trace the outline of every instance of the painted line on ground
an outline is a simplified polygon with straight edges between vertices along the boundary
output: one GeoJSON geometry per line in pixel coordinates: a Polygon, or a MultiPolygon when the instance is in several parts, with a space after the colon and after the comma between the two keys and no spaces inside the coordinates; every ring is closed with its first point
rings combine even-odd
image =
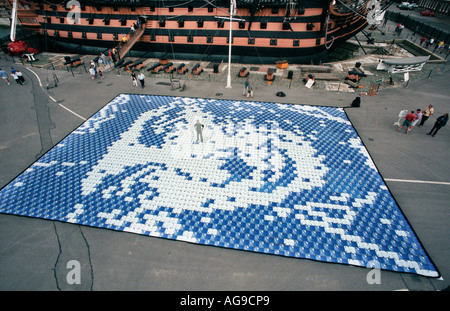
{"type": "Polygon", "coordinates": [[[38,80],[40,86],[42,87],[42,84],[40,79],[38,75],[32,70],[26,67],[26,69],[33,73],[36,77],[38,80]]]}
{"type": "Polygon", "coordinates": [[[76,113],[63,105],[59,103],[59,107],[60,106],[76,116],[80,118],[85,121],[87,120],[87,119],[76,113]]]}
{"type": "Polygon", "coordinates": [[[430,181],[416,180],[412,180],[394,179],[390,179],[386,178],[384,179],[385,181],[396,182],[414,183],[432,184],[445,185],[450,185],[450,182],[444,182],[430,181]]]}
{"type": "MultiPolygon", "coordinates": [[[[59,106],[60,106],[74,115],[80,118],[85,121],[88,120],[70,109],[66,107],[60,103],[59,102],[59,106]]],[[[35,75],[38,80],[40,86],[42,87],[42,85],[41,81],[39,77],[35,72],[28,68],[25,69],[27,69],[35,75]]],[[[56,102],[58,101],[51,96],[47,94],[52,101],[56,102]]]]}

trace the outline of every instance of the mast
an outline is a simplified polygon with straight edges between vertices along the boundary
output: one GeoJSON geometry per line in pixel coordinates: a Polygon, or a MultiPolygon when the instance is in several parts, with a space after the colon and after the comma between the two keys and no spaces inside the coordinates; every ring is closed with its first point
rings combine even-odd
{"type": "Polygon", "coordinates": [[[235,0],[231,0],[230,3],[230,14],[229,23],[230,27],[229,32],[229,47],[228,64],[228,68],[227,83],[226,88],[231,88],[231,57],[232,37],[232,19],[236,5],[236,4],[235,0]]]}
{"type": "Polygon", "coordinates": [[[11,42],[14,42],[16,38],[16,33],[17,15],[17,0],[14,0],[13,3],[11,15],[12,19],[11,20],[11,25],[10,38],[11,42]]]}

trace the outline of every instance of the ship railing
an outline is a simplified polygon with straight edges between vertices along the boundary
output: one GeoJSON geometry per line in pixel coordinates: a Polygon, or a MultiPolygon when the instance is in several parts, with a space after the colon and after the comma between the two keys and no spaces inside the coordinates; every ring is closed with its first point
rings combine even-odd
{"type": "Polygon", "coordinates": [[[370,0],[358,1],[350,1],[336,0],[335,4],[334,5],[330,5],[330,13],[336,16],[345,16],[355,14],[355,13],[365,18],[365,16],[367,12],[367,7],[370,0]]]}
{"type": "Polygon", "coordinates": [[[138,28],[134,30],[130,30],[127,35],[123,37],[120,41],[120,42],[116,47],[116,51],[117,49],[119,57],[121,60],[142,35],[144,33],[146,26],[146,24],[142,22],[138,28]],[[124,37],[126,38],[126,41],[122,41],[124,37]]]}

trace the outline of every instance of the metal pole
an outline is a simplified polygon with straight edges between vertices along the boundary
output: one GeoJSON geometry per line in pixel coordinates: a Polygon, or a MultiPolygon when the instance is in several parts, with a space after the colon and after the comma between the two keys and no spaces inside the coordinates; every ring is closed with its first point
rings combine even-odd
{"type": "Polygon", "coordinates": [[[231,58],[232,38],[232,19],[234,8],[234,4],[235,6],[234,0],[233,0],[231,1],[230,2],[230,17],[229,21],[230,25],[229,32],[229,47],[228,64],[228,68],[227,83],[226,88],[231,88],[231,58]]]}
{"type": "Polygon", "coordinates": [[[363,51],[365,55],[366,54],[367,56],[367,53],[364,48],[361,44],[357,37],[356,38],[356,34],[354,37],[363,51]]]}

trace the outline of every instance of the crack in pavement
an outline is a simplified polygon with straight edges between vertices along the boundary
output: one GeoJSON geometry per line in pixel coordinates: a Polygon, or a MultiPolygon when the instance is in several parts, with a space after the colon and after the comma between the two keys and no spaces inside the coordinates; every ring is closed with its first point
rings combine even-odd
{"type": "Polygon", "coordinates": [[[60,291],[72,290],[93,291],[94,283],[94,275],[90,245],[80,225],[70,226],[66,226],[62,223],[59,232],[57,222],[53,222],[53,226],[58,245],[59,250],[52,268],[57,290],[60,291]]]}
{"type": "Polygon", "coordinates": [[[89,265],[90,267],[91,279],[91,283],[90,290],[93,291],[94,281],[94,276],[93,267],[91,259],[90,247],[88,242],[82,230],[81,226],[79,226],[79,229],[87,248],[89,265]]]}
{"type": "Polygon", "coordinates": [[[53,222],[54,231],[57,239],[59,250],[56,260],[52,269],[54,273],[55,283],[56,281],[56,286],[59,291],[61,291],[61,289],[59,286],[59,284],[57,276],[56,268],[59,261],[60,256],[62,253],[62,249],[60,240],[56,227],[55,222],[53,222]]]}
{"type": "Polygon", "coordinates": [[[39,132],[41,145],[41,149],[40,153],[35,157],[39,159],[42,155],[53,147],[53,143],[50,130],[55,129],[55,124],[52,122],[48,105],[48,95],[44,92],[40,86],[36,88],[36,82],[32,76],[25,71],[24,73],[31,82],[31,93],[33,97],[34,104],[35,105],[31,108],[35,110],[37,123],[39,132]]]}

